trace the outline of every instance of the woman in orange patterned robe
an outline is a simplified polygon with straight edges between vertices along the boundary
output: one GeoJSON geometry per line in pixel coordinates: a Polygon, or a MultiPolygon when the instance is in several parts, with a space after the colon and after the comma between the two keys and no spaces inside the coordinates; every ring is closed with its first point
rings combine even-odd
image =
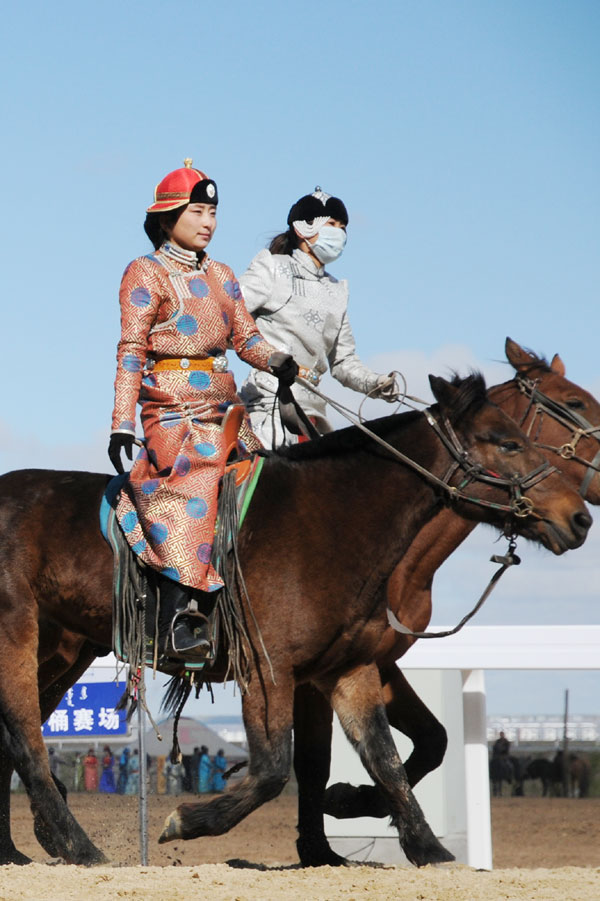
{"type": "MultiPolygon", "coordinates": [[[[140,559],[161,573],[161,604],[166,602],[172,634],[161,650],[172,653],[207,653],[208,643],[190,616],[176,616],[188,608],[190,589],[212,593],[224,584],[210,563],[214,531],[219,481],[224,471],[226,450],[220,423],[228,406],[239,401],[233,375],[227,371],[226,349],[231,345],[240,358],[256,368],[277,374],[290,383],[298,371],[294,361],[264,340],[246,307],[237,281],[230,268],[209,258],[205,251],[216,226],[217,189],[212,179],[187,165],[171,173],[157,186],[154,203],[148,210],[145,228],[155,246],[155,252],[134,260],[125,271],[120,289],[121,337],[118,345],[115,399],[109,455],[118,471],[122,469],[120,453],[124,448],[130,459],[135,433],[135,406],[139,401],[145,441],[118,499],[117,515],[128,542],[140,559]]],[[[249,451],[262,446],[245,421],[240,436],[249,451]]]]}

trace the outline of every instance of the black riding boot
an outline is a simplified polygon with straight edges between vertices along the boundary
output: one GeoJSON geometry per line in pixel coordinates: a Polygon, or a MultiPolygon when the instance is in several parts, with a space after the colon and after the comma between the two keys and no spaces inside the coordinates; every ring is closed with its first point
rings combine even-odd
{"type": "Polygon", "coordinates": [[[192,598],[190,588],[163,577],[160,582],[159,648],[168,657],[175,657],[190,661],[205,658],[211,649],[211,645],[208,635],[208,624],[205,618],[197,615],[190,606],[192,598]]]}

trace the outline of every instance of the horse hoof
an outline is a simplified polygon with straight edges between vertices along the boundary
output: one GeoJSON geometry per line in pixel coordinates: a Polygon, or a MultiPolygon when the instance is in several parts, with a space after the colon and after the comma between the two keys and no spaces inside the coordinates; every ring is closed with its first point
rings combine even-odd
{"type": "Polygon", "coordinates": [[[180,838],[180,826],[179,817],[176,810],[167,816],[167,818],[161,834],[157,842],[161,844],[180,838]]]}
{"type": "Polygon", "coordinates": [[[299,858],[302,867],[309,868],[326,866],[337,867],[347,866],[349,863],[347,859],[339,855],[331,849],[326,840],[316,842],[304,841],[299,839],[296,843],[299,858]]]}
{"type": "Polygon", "coordinates": [[[23,854],[15,848],[6,855],[2,854],[0,856],[0,866],[3,866],[11,864],[22,866],[28,865],[32,863],[32,859],[23,854]]]}

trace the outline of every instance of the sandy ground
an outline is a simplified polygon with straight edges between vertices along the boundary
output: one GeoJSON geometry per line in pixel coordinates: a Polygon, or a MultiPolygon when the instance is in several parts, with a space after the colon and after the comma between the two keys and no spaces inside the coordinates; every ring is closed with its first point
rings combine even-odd
{"type": "Polygon", "coordinates": [[[454,865],[423,869],[363,866],[334,869],[302,870],[296,867],[295,836],[296,798],[286,795],[261,808],[226,836],[160,845],[155,842],[164,818],[174,805],[171,798],[150,796],[150,866],[139,867],[139,844],[136,800],[123,797],[72,795],[70,807],[93,840],[113,862],[113,866],[89,869],[46,865],[47,858],[34,839],[27,799],[13,795],[13,836],[18,848],[36,861],[28,867],[0,867],[0,901],[19,899],[74,899],[138,899],[142,901],[184,901],[205,896],[214,901],[264,901],[281,898],[290,901],[358,901],[364,899],[407,901],[510,901],[523,899],[545,901],[598,901],[600,897],[600,799],[583,800],[530,798],[493,800],[493,821],[495,870],[489,874],[454,865]]]}

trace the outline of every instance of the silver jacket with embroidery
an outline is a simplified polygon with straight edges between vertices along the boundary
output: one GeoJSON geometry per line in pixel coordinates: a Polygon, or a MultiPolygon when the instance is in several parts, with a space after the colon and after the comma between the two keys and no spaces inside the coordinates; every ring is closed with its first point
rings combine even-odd
{"type": "MultiPolygon", "coordinates": [[[[267,250],[260,251],[239,280],[247,307],[267,341],[281,350],[291,354],[299,365],[316,370],[320,376],[329,368],[333,376],[345,386],[365,394],[376,386],[378,375],[362,363],[356,353],[355,341],[348,318],[348,284],[346,280],[338,281],[322,268],[318,268],[308,255],[297,249],[291,255],[273,255],[267,250]]],[[[264,372],[252,371],[242,386],[241,395],[256,425],[256,414],[271,413],[278,382],[274,376],[264,372]]],[[[316,417],[318,427],[328,430],[325,402],[301,386],[294,384],[293,393],[308,415],[316,417]]]]}

